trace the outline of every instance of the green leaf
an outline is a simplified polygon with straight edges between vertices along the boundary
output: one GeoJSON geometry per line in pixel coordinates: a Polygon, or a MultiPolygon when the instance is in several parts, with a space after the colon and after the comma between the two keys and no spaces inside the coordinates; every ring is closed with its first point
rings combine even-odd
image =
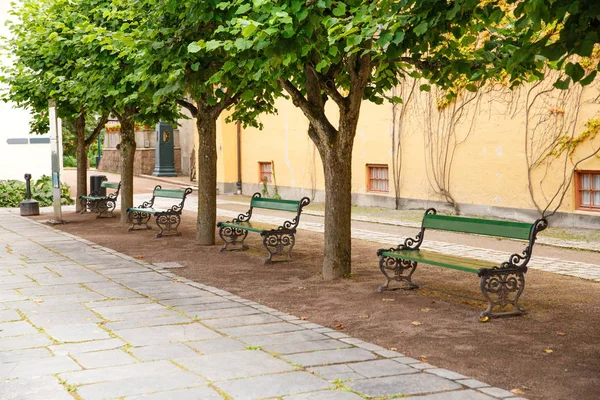
{"type": "Polygon", "coordinates": [[[221,43],[220,41],[215,40],[211,40],[207,42],[206,43],[206,49],[209,51],[213,50],[219,47],[221,43]]]}
{"type": "Polygon", "coordinates": [[[254,95],[254,91],[252,90],[247,90],[243,92],[241,96],[241,99],[248,101],[253,99],[254,95]]]}
{"type": "Polygon", "coordinates": [[[393,43],[397,45],[403,41],[405,37],[405,35],[404,31],[399,30],[397,31],[396,31],[392,40],[392,44],[393,43]]]}
{"type": "Polygon", "coordinates": [[[196,53],[203,49],[202,48],[197,42],[193,42],[188,45],[188,52],[191,53],[196,53]]]}
{"type": "Polygon", "coordinates": [[[236,15],[243,14],[250,10],[253,7],[251,6],[253,5],[245,3],[247,4],[242,4],[236,11],[235,13],[236,15]]]}
{"type": "Polygon", "coordinates": [[[571,77],[573,81],[573,82],[577,82],[583,78],[585,74],[584,70],[579,63],[575,63],[569,62],[565,67],[565,73],[571,77]]]}
{"type": "Polygon", "coordinates": [[[570,84],[571,78],[565,78],[567,79],[561,80],[560,79],[555,82],[553,86],[557,88],[557,89],[566,90],[568,89],[570,84]]]}
{"type": "Polygon", "coordinates": [[[593,31],[589,31],[586,35],[584,39],[578,47],[576,47],[575,52],[579,55],[585,57],[591,57],[595,44],[599,42],[598,32],[593,31]]]}
{"type": "Polygon", "coordinates": [[[193,64],[189,67],[193,70],[191,71],[197,72],[199,69],[200,63],[199,64],[198,62],[193,64]]]}
{"type": "Polygon", "coordinates": [[[344,16],[346,12],[346,4],[342,3],[343,2],[338,2],[338,6],[332,10],[333,14],[333,15],[339,17],[344,16]]]}
{"type": "Polygon", "coordinates": [[[235,41],[235,47],[240,50],[245,50],[250,48],[251,46],[252,48],[252,41],[248,40],[249,39],[237,38],[235,41]]]}
{"type": "Polygon", "coordinates": [[[329,64],[327,60],[322,60],[316,65],[315,70],[316,68],[317,72],[321,72],[324,68],[328,67],[329,64]]]}
{"type": "Polygon", "coordinates": [[[248,37],[252,35],[258,28],[254,24],[250,24],[243,28],[242,30],[242,34],[244,37],[248,37]]]}
{"type": "Polygon", "coordinates": [[[585,86],[593,82],[597,74],[597,71],[593,71],[589,74],[583,79],[581,79],[580,84],[583,86],[585,86]]]}
{"type": "Polygon", "coordinates": [[[426,22],[422,22],[413,29],[416,35],[420,36],[427,32],[428,28],[428,23],[426,22]]]}
{"type": "Polygon", "coordinates": [[[431,86],[428,84],[421,84],[423,85],[419,85],[421,86],[419,87],[421,91],[428,92],[431,90],[431,86]]]}

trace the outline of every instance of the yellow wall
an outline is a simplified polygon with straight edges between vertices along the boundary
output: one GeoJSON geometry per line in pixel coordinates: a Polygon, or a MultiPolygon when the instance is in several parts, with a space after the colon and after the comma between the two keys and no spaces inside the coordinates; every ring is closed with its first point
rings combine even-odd
{"type": "MultiPolygon", "coordinates": [[[[531,85],[511,92],[507,89],[495,87],[480,93],[471,100],[469,93],[440,111],[437,102],[442,96],[434,90],[430,93],[417,93],[404,106],[396,106],[397,115],[406,106],[401,136],[402,160],[400,194],[402,198],[420,200],[424,203],[445,200],[435,190],[433,169],[441,167],[439,148],[451,131],[450,140],[460,142],[454,149],[454,156],[446,159],[452,165],[448,172],[450,194],[458,204],[527,209],[535,209],[529,194],[528,187],[525,144],[526,132],[536,132],[529,147],[547,145],[553,129],[564,124],[561,134],[570,134],[570,124],[574,123],[576,136],[583,131],[586,120],[600,117],[600,105],[591,101],[598,93],[598,86],[587,87],[583,93],[580,112],[576,116],[577,92],[568,95],[556,90],[533,104],[527,125],[524,111],[535,92],[531,85]],[[552,112],[554,108],[564,110],[563,114],[552,112]],[[427,137],[433,147],[426,147],[427,137]],[[532,128],[538,124],[537,132],[532,128]]],[[[279,99],[276,104],[279,112],[275,115],[263,115],[259,118],[265,129],[244,129],[242,133],[242,182],[260,187],[259,162],[274,161],[277,183],[280,188],[303,189],[305,194],[316,193],[324,189],[323,171],[319,155],[307,134],[308,123],[302,112],[285,99],[279,99]]],[[[352,191],[359,195],[388,197],[393,205],[394,189],[392,174],[392,131],[394,124],[398,128],[399,121],[393,122],[392,105],[388,103],[381,105],[365,102],[362,107],[353,153],[352,178],[352,191]],[[389,166],[390,190],[388,194],[367,193],[367,164],[384,164],[389,166]]],[[[237,182],[236,124],[226,124],[224,115],[218,131],[219,161],[219,182],[237,182]]],[[[531,173],[534,191],[541,207],[545,207],[554,192],[562,183],[564,155],[561,159],[550,158],[531,173]]],[[[571,157],[566,157],[569,172],[575,162],[600,146],[600,134],[596,140],[581,144],[571,157]]],[[[568,212],[575,211],[573,187],[568,190],[560,210],[568,212]]],[[[578,169],[600,170],[600,158],[594,156],[580,165],[578,169]]],[[[331,101],[327,110],[331,121],[337,121],[336,106],[331,101]]]]}

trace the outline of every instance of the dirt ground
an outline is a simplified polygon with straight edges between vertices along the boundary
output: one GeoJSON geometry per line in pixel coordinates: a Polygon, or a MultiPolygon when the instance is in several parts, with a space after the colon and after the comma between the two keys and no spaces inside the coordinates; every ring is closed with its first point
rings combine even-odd
{"type": "MultiPolygon", "coordinates": [[[[258,235],[248,235],[249,251],[219,253],[221,242],[217,237],[217,246],[202,247],[195,245],[195,214],[185,212],[181,228],[184,236],[155,239],[155,231],[127,232],[127,227],[118,223],[118,219],[96,219],[94,214],[65,213],[63,217],[71,223],[58,228],[121,252],[152,262],[177,262],[187,266],[175,272],[185,277],[226,290],[240,296],[332,328],[342,327],[345,333],[430,363],[518,393],[530,399],[599,399],[600,392],[600,284],[589,281],[531,270],[526,274],[526,288],[520,302],[529,311],[525,316],[497,319],[484,324],[478,321],[479,312],[486,308],[486,303],[467,298],[481,298],[478,278],[474,274],[423,265],[418,266],[413,279],[424,287],[419,290],[399,290],[377,294],[376,289],[384,280],[378,268],[377,244],[353,239],[353,278],[326,283],[320,277],[323,249],[323,234],[304,231],[298,232],[292,261],[262,265],[266,254],[258,235]]],[[[49,219],[43,215],[37,219],[49,219]]]]}

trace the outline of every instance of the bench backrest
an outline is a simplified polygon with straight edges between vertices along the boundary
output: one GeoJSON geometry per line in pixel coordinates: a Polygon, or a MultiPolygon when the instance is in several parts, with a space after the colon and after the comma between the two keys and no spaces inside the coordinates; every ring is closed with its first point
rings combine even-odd
{"type": "Polygon", "coordinates": [[[269,210],[287,211],[297,213],[301,203],[300,201],[290,200],[282,200],[266,198],[258,197],[253,197],[251,201],[251,207],[254,208],[271,209],[269,210]]]}
{"type": "Polygon", "coordinates": [[[120,186],[120,182],[111,182],[105,181],[101,182],[101,188],[119,189],[120,186]]]}
{"type": "Polygon", "coordinates": [[[157,186],[154,190],[154,197],[170,198],[177,199],[184,199],[187,195],[187,194],[191,193],[191,189],[182,190],[172,189],[163,189],[159,186],[157,186]]]}
{"type": "Polygon", "coordinates": [[[529,240],[533,224],[517,222],[494,220],[488,220],[473,218],[432,214],[426,214],[423,221],[423,227],[429,229],[443,230],[500,237],[518,239],[529,240]]]}

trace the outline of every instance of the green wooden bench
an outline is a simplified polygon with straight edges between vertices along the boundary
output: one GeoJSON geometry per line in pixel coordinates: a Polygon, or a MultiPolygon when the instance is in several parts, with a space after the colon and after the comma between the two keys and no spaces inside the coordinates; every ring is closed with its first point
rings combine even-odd
{"type": "Polygon", "coordinates": [[[239,245],[240,247],[229,250],[245,250],[249,248],[243,243],[250,231],[261,235],[263,239],[263,244],[269,253],[269,256],[263,261],[266,263],[271,262],[274,255],[281,255],[287,249],[288,260],[291,258],[291,252],[294,246],[296,230],[299,222],[302,209],[310,203],[310,199],[306,196],[299,201],[291,200],[282,200],[262,198],[260,193],[255,193],[252,197],[249,211],[245,214],[241,214],[234,220],[227,222],[218,222],[219,235],[224,242],[224,244],[220,251],[225,251],[229,245],[239,245]],[[263,224],[256,224],[251,221],[252,213],[255,208],[292,212],[296,214],[293,220],[284,222],[282,226],[276,227],[263,224]]]}
{"type": "Polygon", "coordinates": [[[530,260],[537,234],[548,226],[547,220],[543,218],[536,220],[533,224],[494,220],[437,215],[435,209],[431,208],[425,212],[420,233],[414,238],[407,238],[404,243],[395,248],[378,250],[380,270],[386,278],[386,282],[378,288],[378,293],[388,288],[391,280],[406,282],[409,289],[419,287],[411,281],[418,262],[477,274],[480,278],[480,287],[484,297],[488,302],[488,309],[480,314],[480,319],[483,323],[492,317],[523,314],[524,310],[517,303],[524,289],[525,280],[524,275],[527,270],[527,264],[530,260]],[[512,254],[507,261],[497,265],[496,263],[457,256],[441,254],[436,252],[420,250],[426,229],[441,230],[515,239],[528,240],[528,245],[522,253],[512,254]],[[510,312],[492,312],[496,306],[503,307],[511,304],[514,309],[510,312]]]}
{"type": "Polygon", "coordinates": [[[158,184],[154,189],[152,199],[137,207],[127,209],[128,217],[132,224],[128,231],[139,230],[135,228],[145,226],[141,229],[151,229],[148,223],[153,214],[156,218],[156,223],[160,230],[156,237],[160,238],[167,232],[175,231],[171,235],[182,235],[178,230],[181,220],[181,214],[184,207],[185,200],[188,195],[192,193],[192,188],[186,188],[185,190],[169,189],[164,189],[158,184]],[[170,199],[181,200],[179,203],[174,205],[167,209],[158,209],[154,208],[154,203],[156,198],[166,198],[170,199]]]}
{"type": "Polygon", "coordinates": [[[88,195],[79,196],[81,207],[81,214],[85,213],[89,211],[94,211],[98,212],[97,218],[105,218],[114,217],[113,212],[115,208],[121,186],[121,182],[110,182],[106,181],[101,182],[101,188],[111,189],[115,189],[116,191],[107,195],[101,195],[99,190],[93,192],[88,195]]]}

